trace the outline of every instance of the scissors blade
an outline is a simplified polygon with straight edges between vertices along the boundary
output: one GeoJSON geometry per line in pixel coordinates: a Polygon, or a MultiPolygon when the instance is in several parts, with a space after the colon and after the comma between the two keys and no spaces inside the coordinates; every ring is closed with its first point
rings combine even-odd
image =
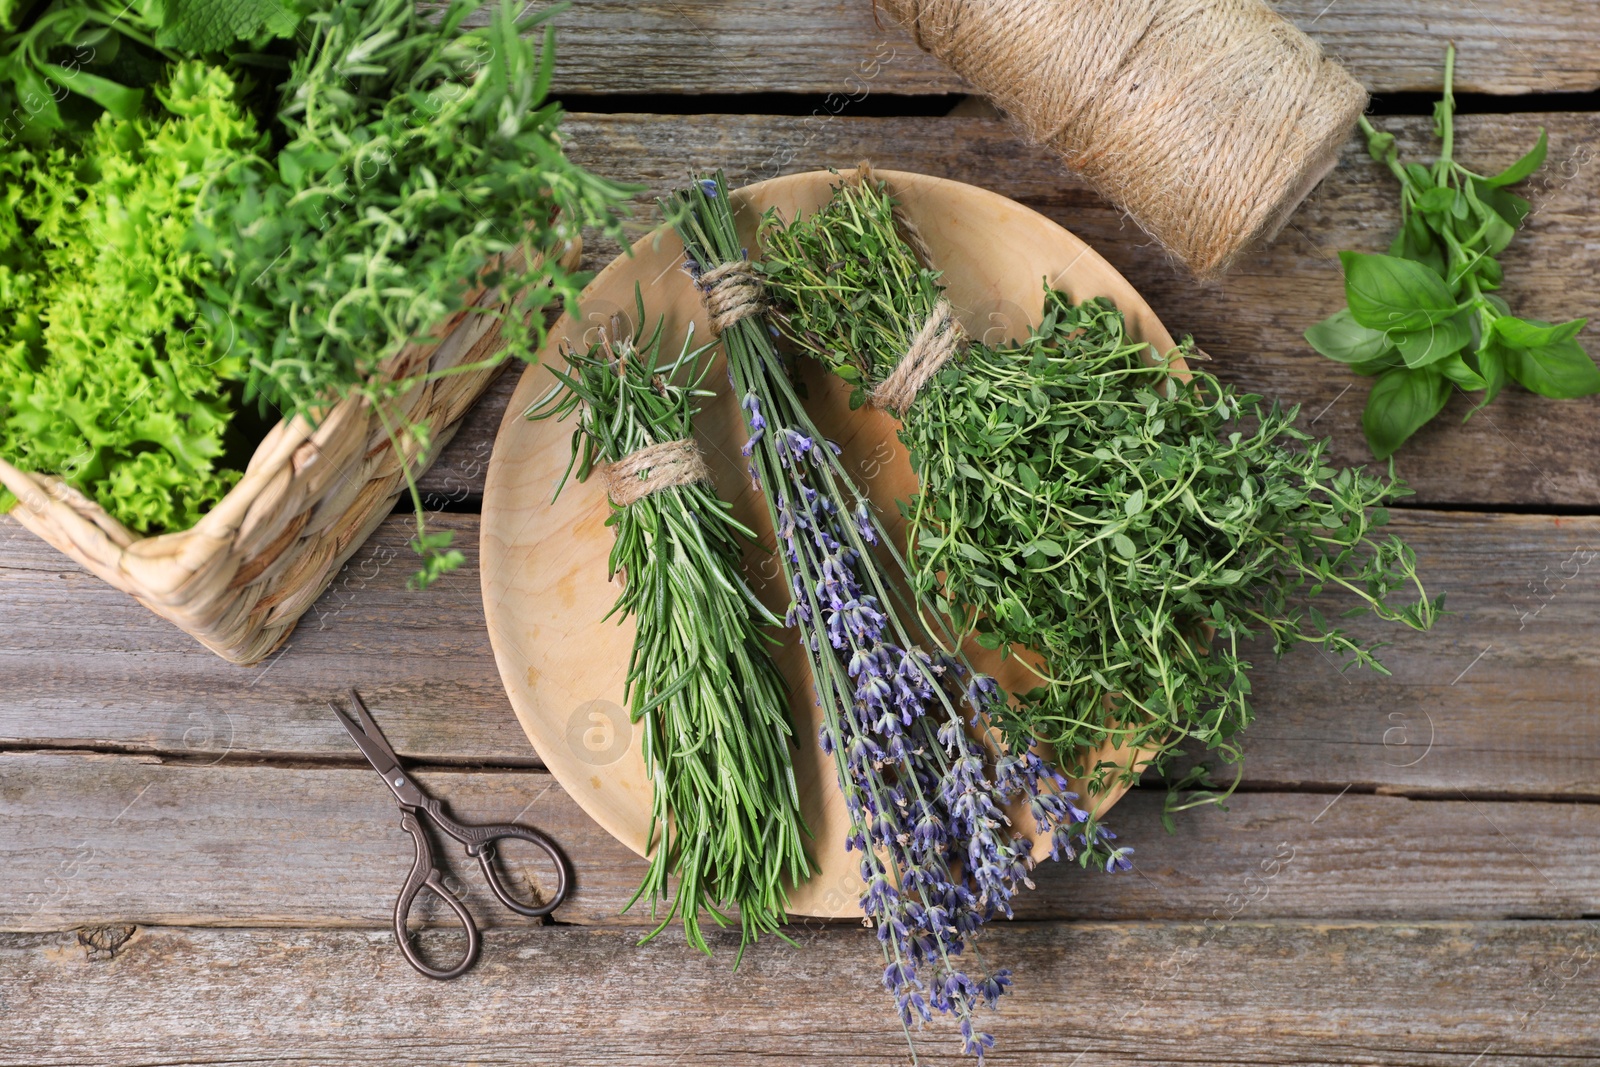
{"type": "Polygon", "coordinates": [[[352,738],[377,772],[388,780],[391,773],[399,769],[398,760],[355,692],[351,689],[352,707],[359,719],[354,719],[330,701],[329,705],[352,738]]]}

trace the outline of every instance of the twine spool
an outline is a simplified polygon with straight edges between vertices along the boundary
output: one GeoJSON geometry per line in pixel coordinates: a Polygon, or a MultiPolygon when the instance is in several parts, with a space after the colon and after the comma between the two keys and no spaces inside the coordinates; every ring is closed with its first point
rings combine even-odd
{"type": "Polygon", "coordinates": [[[615,506],[625,507],[667,488],[692,485],[710,479],[710,472],[693,440],[688,437],[639,448],[607,467],[605,473],[607,492],[615,506]]]}
{"type": "Polygon", "coordinates": [[[1051,149],[1200,277],[1219,275],[1244,249],[1271,237],[1329,169],[1367,100],[1366,91],[1313,41],[1259,0],[874,0],[905,26],[922,48],[944,61],[1015,119],[1032,138],[1051,149]]]}

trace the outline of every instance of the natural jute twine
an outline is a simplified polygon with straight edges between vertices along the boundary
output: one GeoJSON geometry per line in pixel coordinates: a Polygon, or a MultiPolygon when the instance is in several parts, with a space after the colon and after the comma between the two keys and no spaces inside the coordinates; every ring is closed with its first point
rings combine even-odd
{"type": "MultiPolygon", "coordinates": [[[[872,391],[868,401],[875,407],[902,413],[913,401],[922,389],[961,348],[965,340],[965,334],[948,300],[941,297],[892,370],[872,391]]],[[[896,231],[922,266],[936,270],[931,250],[914,221],[903,210],[900,199],[894,198],[891,209],[896,231]]],[[[859,161],[853,179],[876,194],[879,181],[869,161],[859,161]]]]}
{"type": "Polygon", "coordinates": [[[912,403],[921,390],[959,350],[964,340],[964,332],[955,318],[950,303],[941,297],[927,320],[912,340],[907,350],[887,376],[872,390],[870,401],[875,407],[902,412],[912,403]]]}
{"type": "Polygon", "coordinates": [[[1259,0],[873,0],[911,32],[916,42],[984,92],[1037,142],[1046,145],[1201,277],[1219,274],[1245,249],[1274,235],[1309,191],[1329,170],[1367,100],[1366,91],[1305,35],[1259,0]]]}
{"type": "Polygon", "coordinates": [[[710,479],[710,472],[693,440],[688,437],[639,448],[607,467],[605,473],[607,491],[613,503],[619,507],[625,507],[667,488],[692,485],[710,479]]]}
{"type": "Polygon", "coordinates": [[[747,260],[735,260],[703,273],[699,279],[707,309],[716,333],[722,333],[744,318],[761,312],[766,309],[765,289],[759,274],[747,260]]]}

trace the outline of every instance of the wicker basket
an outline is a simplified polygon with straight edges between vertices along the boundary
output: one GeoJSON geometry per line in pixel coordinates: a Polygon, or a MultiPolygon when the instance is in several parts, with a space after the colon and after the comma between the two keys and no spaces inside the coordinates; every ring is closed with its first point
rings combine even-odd
{"type": "MultiPolygon", "coordinates": [[[[338,403],[315,428],[300,417],[278,422],[256,449],[239,483],[189,530],[139,539],[88,497],[51,475],[21,472],[0,458],[0,482],[20,499],[11,512],[24,527],[233,663],[256,664],[278,647],[348,559],[392,509],[406,482],[402,462],[417,463],[418,442],[406,435],[397,451],[370,404],[357,396],[338,403]]],[[[383,373],[393,381],[486,359],[500,342],[495,317],[463,311],[441,327],[439,343],[407,347],[384,364],[383,373]]],[[[395,400],[395,410],[430,426],[432,454],[420,457],[423,470],[453,436],[459,421],[495,376],[496,367],[434,379],[417,385],[395,400]]],[[[563,249],[562,263],[574,268],[580,251],[575,240],[563,249]]],[[[479,307],[499,298],[493,290],[478,294],[479,307]]]]}

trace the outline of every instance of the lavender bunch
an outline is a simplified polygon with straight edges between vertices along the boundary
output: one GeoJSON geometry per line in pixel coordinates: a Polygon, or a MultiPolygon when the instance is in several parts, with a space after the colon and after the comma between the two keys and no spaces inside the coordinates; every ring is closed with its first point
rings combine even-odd
{"type": "Polygon", "coordinates": [[[683,189],[663,204],[685,244],[689,271],[702,289],[721,333],[733,386],[740,396],[749,438],[743,447],[752,477],[765,494],[792,598],[785,621],[800,631],[825,719],[818,740],[833,760],[852,825],[846,848],[860,853],[864,911],[877,931],[885,960],[884,981],[908,1030],[941,1012],[957,1018],[965,1051],[981,1058],[994,1040],[974,1025],[978,1006],[994,1007],[1011,982],[1010,971],[986,967],[973,941],[981,925],[997,915],[1012,915],[1011,899],[1030,879],[1032,841],[1012,829],[1002,807],[1015,798],[1026,797],[1037,833],[1049,835],[1052,856],[1072,858],[1087,850],[1112,869],[1128,867],[1127,850],[1108,845],[1113,835],[1074,804],[1065,779],[1031,752],[1004,752],[973,736],[1005,699],[994,679],[972,672],[956,655],[924,652],[916,608],[901,591],[906,567],[862,493],[808,418],[759,314],[760,289],[743,255],[721,174],[683,189]],[[893,560],[890,574],[873,551],[875,545],[893,560]]]}

